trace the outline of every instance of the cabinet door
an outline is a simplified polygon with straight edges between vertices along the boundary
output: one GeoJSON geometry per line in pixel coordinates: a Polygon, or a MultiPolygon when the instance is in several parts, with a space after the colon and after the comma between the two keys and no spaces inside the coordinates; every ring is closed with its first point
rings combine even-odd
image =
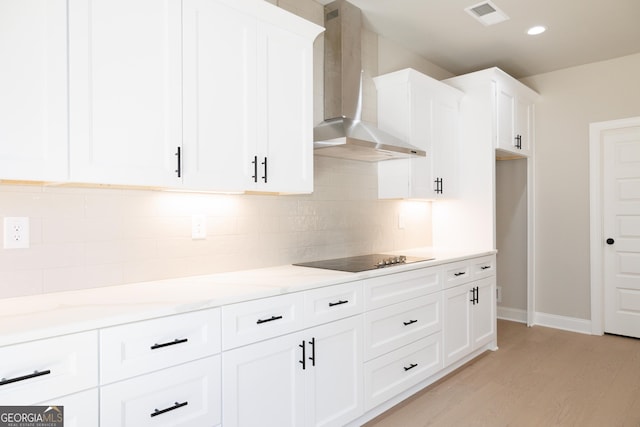
{"type": "Polygon", "coordinates": [[[70,130],[71,180],[80,182],[156,186],[168,186],[178,182],[178,149],[181,145],[181,77],[180,28],[181,0],[69,0],[70,96],[70,130]]]}
{"type": "Polygon", "coordinates": [[[258,22],[258,51],[257,112],[258,148],[255,154],[257,158],[257,176],[252,166],[245,171],[247,179],[256,190],[298,193],[309,193],[313,191],[313,135],[312,98],[313,94],[312,79],[312,42],[300,36],[269,24],[258,22]]]}
{"type": "Polygon", "coordinates": [[[265,427],[263,426],[296,427],[304,425],[304,375],[306,371],[302,369],[303,350],[300,346],[304,339],[302,333],[296,333],[235,349],[223,353],[223,425],[244,427],[248,426],[265,427]]]}
{"type": "Polygon", "coordinates": [[[458,174],[458,160],[459,156],[458,133],[458,125],[459,109],[456,100],[450,99],[435,99],[432,106],[432,120],[431,169],[430,188],[435,198],[452,198],[457,196],[459,179],[458,174]],[[434,187],[436,179],[440,179],[438,186],[434,187]],[[440,190],[435,192],[436,187],[440,190]]]}
{"type": "Polygon", "coordinates": [[[497,85],[497,141],[496,148],[512,152],[517,152],[516,144],[515,119],[515,107],[516,99],[513,93],[502,85],[497,85]]]}
{"type": "Polygon", "coordinates": [[[255,155],[256,133],[256,23],[255,19],[217,1],[201,0],[183,0],[183,101],[184,137],[182,154],[184,161],[184,184],[186,188],[231,191],[241,191],[247,188],[247,182],[253,174],[251,159],[255,155]]]}
{"type": "Polygon", "coordinates": [[[427,157],[415,158],[410,159],[410,197],[415,198],[431,198],[435,195],[433,183],[434,178],[433,173],[433,164],[435,160],[435,154],[433,150],[434,137],[433,139],[434,112],[433,108],[435,103],[433,95],[427,90],[419,85],[411,85],[411,131],[409,142],[414,145],[427,151],[427,157]]]}
{"type": "Polygon", "coordinates": [[[66,0],[0,0],[0,55],[2,62],[0,69],[0,173],[0,179],[23,180],[61,181],[68,179],[67,94],[67,34],[66,0]]]}
{"type": "Polygon", "coordinates": [[[523,97],[517,97],[516,103],[515,133],[520,136],[520,151],[522,155],[530,155],[532,150],[532,136],[531,134],[533,114],[533,104],[523,97]]]}
{"type": "Polygon", "coordinates": [[[444,332],[443,340],[444,342],[444,365],[447,366],[463,357],[472,351],[473,342],[471,332],[471,284],[466,284],[444,290],[444,302],[443,306],[444,322],[443,328],[444,332]]]}
{"type": "Polygon", "coordinates": [[[477,288],[477,302],[472,307],[473,349],[476,349],[494,340],[496,336],[496,306],[495,275],[473,283],[477,288]]]}
{"type": "Polygon", "coordinates": [[[307,364],[305,370],[307,417],[307,426],[342,426],[361,415],[363,410],[363,328],[361,315],[334,322],[305,331],[307,364]]]}

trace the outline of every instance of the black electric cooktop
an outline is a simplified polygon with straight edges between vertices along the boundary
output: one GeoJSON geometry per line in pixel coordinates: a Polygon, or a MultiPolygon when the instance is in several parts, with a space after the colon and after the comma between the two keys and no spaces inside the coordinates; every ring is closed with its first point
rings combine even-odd
{"type": "Polygon", "coordinates": [[[310,267],[349,272],[358,272],[414,263],[424,261],[433,260],[434,258],[417,257],[400,255],[376,254],[358,256],[333,259],[293,264],[297,266],[310,267]]]}

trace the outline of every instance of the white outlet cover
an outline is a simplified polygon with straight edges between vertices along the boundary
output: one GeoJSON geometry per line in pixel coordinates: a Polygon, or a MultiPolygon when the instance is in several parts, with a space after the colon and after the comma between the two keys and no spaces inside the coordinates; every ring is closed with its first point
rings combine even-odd
{"type": "Polygon", "coordinates": [[[30,242],[29,217],[5,217],[3,230],[4,238],[4,249],[25,249],[30,247],[30,242]]]}

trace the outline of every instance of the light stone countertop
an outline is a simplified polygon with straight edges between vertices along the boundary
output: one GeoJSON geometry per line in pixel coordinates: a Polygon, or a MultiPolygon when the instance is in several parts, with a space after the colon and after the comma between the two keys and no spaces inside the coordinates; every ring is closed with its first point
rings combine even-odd
{"type": "Polygon", "coordinates": [[[430,248],[416,248],[388,253],[427,257],[435,256],[435,260],[357,273],[352,273],[288,265],[208,275],[136,283],[83,290],[62,292],[23,297],[0,299],[0,346],[112,326],[120,324],[215,307],[255,299],[300,291],[448,263],[470,258],[494,254],[496,250],[460,251],[441,251],[430,248]]]}

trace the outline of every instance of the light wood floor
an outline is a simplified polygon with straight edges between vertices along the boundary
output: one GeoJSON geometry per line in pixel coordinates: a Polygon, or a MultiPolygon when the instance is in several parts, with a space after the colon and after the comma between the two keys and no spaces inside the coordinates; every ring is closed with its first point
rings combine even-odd
{"type": "Polygon", "coordinates": [[[522,324],[504,321],[498,321],[498,351],[485,354],[368,423],[366,427],[471,426],[603,426],[640,426],[640,340],[615,336],[592,336],[539,327],[528,328],[522,324]]]}

